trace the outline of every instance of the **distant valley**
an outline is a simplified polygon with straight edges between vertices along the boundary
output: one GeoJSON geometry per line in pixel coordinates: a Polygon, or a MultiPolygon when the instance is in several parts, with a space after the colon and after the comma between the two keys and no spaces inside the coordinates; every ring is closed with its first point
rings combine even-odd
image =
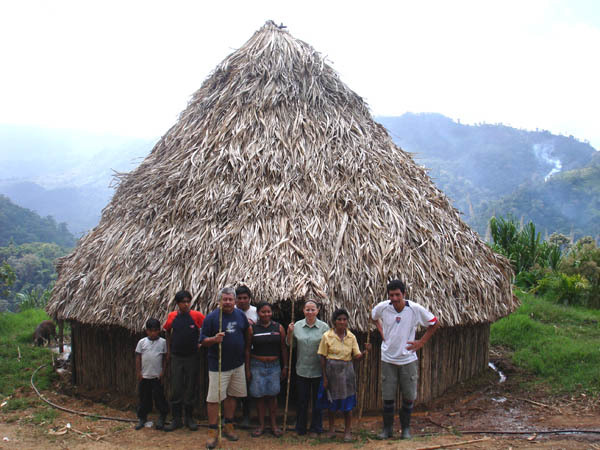
{"type": "Polygon", "coordinates": [[[155,143],[151,140],[97,135],[66,130],[50,130],[28,127],[0,125],[0,192],[17,204],[30,209],[45,217],[51,214],[57,222],[66,222],[69,230],[77,236],[84,234],[98,223],[101,211],[113,195],[111,184],[114,172],[128,172],[134,169],[150,151],[155,143]]]}

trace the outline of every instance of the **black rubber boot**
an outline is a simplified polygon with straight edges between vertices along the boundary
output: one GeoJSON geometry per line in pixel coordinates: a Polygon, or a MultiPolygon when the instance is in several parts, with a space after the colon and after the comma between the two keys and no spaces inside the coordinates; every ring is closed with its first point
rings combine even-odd
{"type": "Polygon", "coordinates": [[[394,416],[393,412],[389,413],[390,412],[383,412],[383,427],[382,431],[378,435],[378,439],[390,439],[393,435],[393,428],[394,416]]]}
{"type": "Polygon", "coordinates": [[[186,405],[185,408],[185,412],[184,423],[187,428],[191,431],[196,431],[198,430],[198,426],[196,422],[193,417],[193,406],[190,406],[186,405]]]}
{"type": "Polygon", "coordinates": [[[139,430],[143,428],[145,426],[146,418],[139,418],[138,422],[135,426],[134,428],[135,430],[139,430]]]}
{"type": "Polygon", "coordinates": [[[160,414],[160,415],[157,421],[154,426],[156,430],[162,430],[164,427],[166,418],[166,414],[160,414]]]}
{"type": "Polygon", "coordinates": [[[401,439],[411,439],[410,429],[411,413],[412,412],[408,412],[403,409],[401,409],[399,413],[399,415],[401,426],[401,439]]]}
{"type": "Polygon", "coordinates": [[[181,404],[172,404],[172,419],[171,423],[164,428],[164,432],[170,432],[182,427],[183,425],[181,417],[182,413],[181,404]]]}

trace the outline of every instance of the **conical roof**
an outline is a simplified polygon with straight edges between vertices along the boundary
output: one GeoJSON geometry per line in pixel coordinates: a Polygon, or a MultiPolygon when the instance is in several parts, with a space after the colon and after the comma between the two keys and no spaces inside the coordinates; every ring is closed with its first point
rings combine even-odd
{"type": "Polygon", "coordinates": [[[363,99],[347,87],[317,51],[269,21],[245,45],[227,57],[203,83],[177,121],[137,169],[121,177],[120,182],[99,223],[58,266],[59,275],[47,310],[53,317],[93,324],[118,325],[140,332],[149,317],[163,318],[172,307],[173,293],[184,288],[193,292],[193,307],[207,313],[216,305],[218,289],[243,282],[252,288],[258,299],[276,302],[314,298],[323,302],[326,315],[338,307],[349,309],[353,329],[366,330],[370,306],[385,297],[385,285],[391,277],[406,280],[410,297],[432,310],[446,326],[493,321],[513,311],[518,304],[510,289],[512,272],[508,261],[495,253],[461,220],[458,212],[410,155],[396,146],[384,128],[373,120],[363,99]]]}

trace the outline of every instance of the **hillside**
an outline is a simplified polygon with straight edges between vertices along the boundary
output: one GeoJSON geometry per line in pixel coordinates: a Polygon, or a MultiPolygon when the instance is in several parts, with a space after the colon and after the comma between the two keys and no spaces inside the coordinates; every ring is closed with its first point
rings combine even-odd
{"type": "Polygon", "coordinates": [[[0,193],[5,195],[18,205],[31,209],[43,216],[51,215],[59,221],[67,223],[70,230],[78,236],[87,232],[97,224],[103,207],[108,203],[114,191],[110,186],[114,172],[129,172],[150,152],[153,145],[152,140],[101,135],[69,130],[51,130],[33,127],[0,125],[0,193]]]}
{"type": "Polygon", "coordinates": [[[593,147],[572,137],[554,135],[546,131],[533,131],[521,130],[499,124],[463,125],[439,114],[408,114],[397,117],[377,117],[378,121],[388,129],[395,142],[405,150],[411,152],[418,163],[430,169],[430,174],[438,186],[452,199],[453,203],[463,214],[465,221],[483,236],[489,219],[493,214],[505,215],[510,211],[517,217],[533,221],[549,233],[559,230],[568,234],[575,224],[578,234],[595,234],[594,221],[595,214],[593,205],[600,200],[597,190],[585,189],[594,181],[580,178],[589,172],[594,173],[593,164],[598,155],[593,147]],[[571,208],[561,200],[572,201],[576,197],[575,208],[571,208]]]}
{"type": "Polygon", "coordinates": [[[548,233],[557,232],[572,236],[576,239],[586,235],[592,236],[598,239],[600,235],[600,154],[596,154],[591,164],[583,168],[563,172],[552,176],[547,182],[534,185],[523,186],[512,193],[499,200],[482,205],[473,221],[475,228],[485,229],[488,218],[495,214],[505,215],[509,213],[518,218],[522,217],[527,221],[533,221],[540,230],[544,230],[548,233]]]}
{"type": "Polygon", "coordinates": [[[39,242],[54,243],[62,247],[73,247],[75,244],[75,237],[69,232],[65,223],[57,224],[55,220],[50,216],[44,218],[30,210],[16,205],[10,201],[7,197],[0,195],[0,247],[7,246],[11,242],[16,245],[32,242],[39,242]]]}

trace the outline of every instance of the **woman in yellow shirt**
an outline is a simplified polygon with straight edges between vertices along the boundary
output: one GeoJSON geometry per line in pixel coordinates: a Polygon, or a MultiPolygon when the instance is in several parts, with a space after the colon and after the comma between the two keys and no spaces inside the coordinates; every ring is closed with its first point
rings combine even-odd
{"type": "MultiPolygon", "coordinates": [[[[360,351],[355,335],[348,330],[348,322],[349,314],[345,309],[338,309],[333,313],[332,320],[334,327],[325,333],[321,340],[318,351],[320,356],[323,375],[322,384],[319,394],[318,407],[328,410],[329,428],[328,437],[335,438],[335,411],[343,411],[345,423],[344,441],[348,442],[352,441],[351,429],[352,415],[352,410],[356,405],[356,386],[354,368],[352,360],[360,360],[364,356],[360,351]]],[[[365,347],[365,354],[370,350],[370,343],[365,347]]]]}

